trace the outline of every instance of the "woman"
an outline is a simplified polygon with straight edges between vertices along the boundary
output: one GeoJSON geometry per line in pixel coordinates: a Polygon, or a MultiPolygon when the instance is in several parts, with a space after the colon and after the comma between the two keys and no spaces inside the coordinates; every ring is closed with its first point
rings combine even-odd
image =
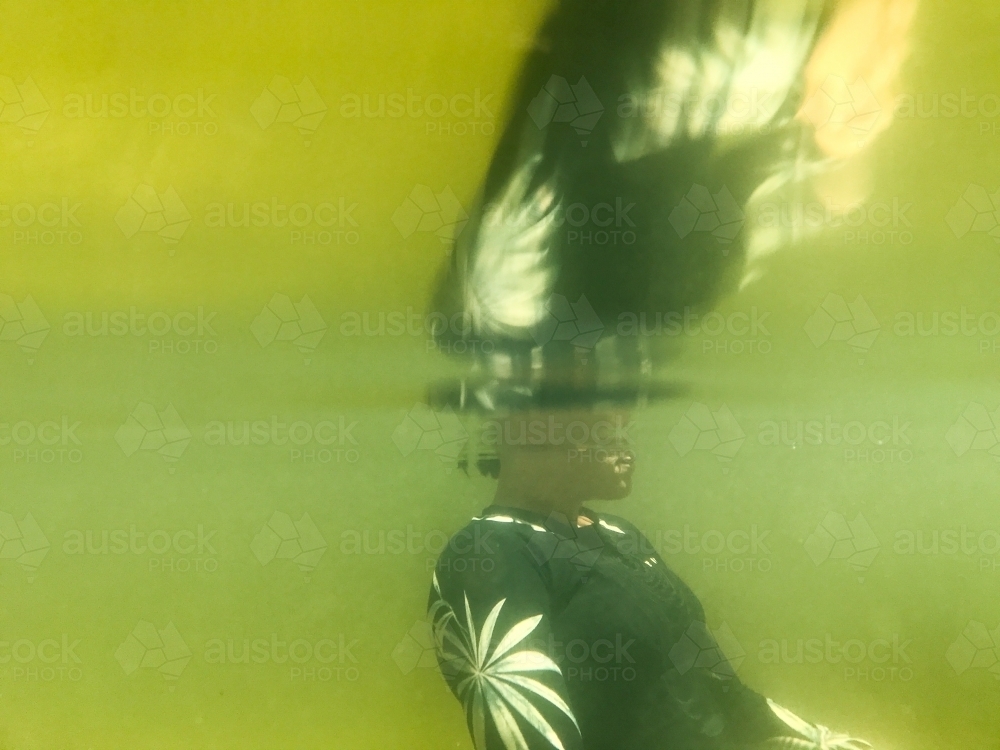
{"type": "Polygon", "coordinates": [[[439,402],[492,415],[480,443],[496,451],[474,456],[482,469],[498,475],[496,500],[461,533],[476,545],[450,544],[437,565],[429,604],[443,675],[463,705],[477,750],[544,748],[595,750],[786,747],[856,750],[868,744],[806,722],[740,684],[705,624],[701,603],[634,527],[622,518],[590,511],[583,503],[627,496],[633,469],[625,408],[671,392],[656,376],[671,352],[654,349],[617,325],[623,316],[705,309],[760,255],[801,236],[758,232],[744,213],[763,197],[836,186],[842,206],[859,188],[857,164],[866,144],[891,120],[891,94],[913,9],[913,0],[712,0],[563,0],[548,19],[523,71],[513,115],[496,151],[480,199],[438,290],[438,309],[463,312],[471,322],[460,336],[479,340],[480,355],[458,387],[438,392],[439,402]],[[594,243],[594,236],[611,238],[614,221],[620,242],[594,243]]]}
{"type": "Polygon", "coordinates": [[[495,500],[458,535],[465,542],[449,545],[437,565],[429,605],[442,673],[464,707],[476,748],[641,749],[743,748],[768,743],[776,747],[858,750],[868,744],[807,723],[742,685],[706,626],[701,604],[635,527],[623,518],[586,509],[585,501],[622,499],[630,493],[634,460],[620,434],[628,428],[627,413],[556,409],[535,410],[495,422],[501,467],[495,500]]]}

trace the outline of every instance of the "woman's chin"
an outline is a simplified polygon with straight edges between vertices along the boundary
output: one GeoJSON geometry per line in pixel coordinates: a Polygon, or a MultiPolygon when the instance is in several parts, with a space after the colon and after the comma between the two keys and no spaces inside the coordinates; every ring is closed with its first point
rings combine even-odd
{"type": "Polygon", "coordinates": [[[632,479],[630,475],[623,477],[615,477],[612,481],[609,486],[599,499],[606,500],[619,500],[624,498],[631,494],[632,488],[632,479]]]}

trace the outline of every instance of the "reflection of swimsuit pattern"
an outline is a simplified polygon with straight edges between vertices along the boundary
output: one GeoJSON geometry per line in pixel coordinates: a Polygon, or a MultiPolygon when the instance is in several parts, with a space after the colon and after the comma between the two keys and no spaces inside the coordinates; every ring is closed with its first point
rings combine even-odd
{"type": "Polygon", "coordinates": [[[696,596],[665,564],[635,527],[618,517],[590,514],[593,525],[577,529],[562,520],[494,505],[470,523],[457,544],[450,544],[437,564],[429,606],[442,674],[463,705],[476,750],[659,750],[733,750],[758,746],[799,750],[866,750],[868,744],[808,723],[745,687],[721,658],[680,660],[675,646],[692,632],[702,651],[719,653],[696,596]]]}

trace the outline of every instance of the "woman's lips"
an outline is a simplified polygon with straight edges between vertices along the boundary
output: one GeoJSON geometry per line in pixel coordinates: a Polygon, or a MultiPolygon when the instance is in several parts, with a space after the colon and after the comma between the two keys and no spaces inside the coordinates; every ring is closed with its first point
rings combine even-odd
{"type": "Polygon", "coordinates": [[[613,464],[614,472],[619,475],[631,474],[634,470],[634,459],[630,456],[616,458],[613,464]]]}

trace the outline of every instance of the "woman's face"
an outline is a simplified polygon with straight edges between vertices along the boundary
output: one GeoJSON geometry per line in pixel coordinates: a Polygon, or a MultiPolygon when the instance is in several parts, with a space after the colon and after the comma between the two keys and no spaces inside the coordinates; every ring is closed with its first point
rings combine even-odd
{"type": "Polygon", "coordinates": [[[595,449],[593,460],[589,465],[588,478],[590,499],[599,500],[612,500],[623,499],[631,493],[635,459],[634,453],[629,447],[604,449],[595,449]]]}
{"type": "Polygon", "coordinates": [[[519,471],[529,471],[539,484],[556,484],[582,500],[613,500],[623,498],[631,494],[635,457],[629,434],[631,426],[628,413],[621,411],[602,411],[560,410],[533,413],[511,420],[509,436],[527,435],[524,445],[511,446],[518,455],[519,471]]]}

